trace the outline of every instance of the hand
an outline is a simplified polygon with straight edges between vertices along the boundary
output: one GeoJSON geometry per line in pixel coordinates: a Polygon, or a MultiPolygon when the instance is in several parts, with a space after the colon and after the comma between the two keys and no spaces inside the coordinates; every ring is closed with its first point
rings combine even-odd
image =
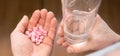
{"type": "Polygon", "coordinates": [[[97,50],[105,47],[111,44],[120,40],[120,36],[117,35],[119,34],[117,34],[111,30],[109,26],[105,23],[99,15],[97,15],[96,18],[95,23],[93,28],[89,34],[89,36],[88,40],[82,43],[70,45],[65,41],[64,36],[64,30],[63,29],[64,25],[63,24],[65,23],[61,22],[61,23],[58,30],[57,34],[58,34],[60,38],[57,40],[57,44],[60,45],[65,46],[63,47],[67,47],[67,52],[70,53],[78,53],[87,51],[92,50],[97,50]]]}
{"type": "Polygon", "coordinates": [[[12,51],[14,56],[50,56],[52,49],[55,36],[57,24],[57,21],[55,17],[54,16],[53,12],[49,12],[45,9],[43,9],[40,11],[41,10],[36,10],[33,14],[30,20],[29,21],[27,16],[24,16],[20,22],[19,22],[17,26],[11,34],[11,41],[12,51]],[[30,40],[27,35],[26,35],[23,33],[27,30],[25,29],[29,29],[33,27],[40,27],[38,26],[43,26],[44,28],[48,33],[48,35],[44,38],[43,42],[39,45],[37,45],[30,40]]]}

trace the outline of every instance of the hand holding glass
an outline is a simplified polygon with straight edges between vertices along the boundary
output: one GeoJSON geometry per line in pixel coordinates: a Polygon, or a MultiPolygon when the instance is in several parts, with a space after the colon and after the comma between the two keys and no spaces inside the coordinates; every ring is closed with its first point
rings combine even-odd
{"type": "Polygon", "coordinates": [[[88,35],[90,32],[92,28],[95,21],[95,18],[97,14],[97,12],[99,8],[101,1],[102,0],[62,0],[62,6],[64,25],[64,36],[66,41],[71,44],[81,43],[82,42],[87,41],[88,37],[89,37],[88,35]]]}

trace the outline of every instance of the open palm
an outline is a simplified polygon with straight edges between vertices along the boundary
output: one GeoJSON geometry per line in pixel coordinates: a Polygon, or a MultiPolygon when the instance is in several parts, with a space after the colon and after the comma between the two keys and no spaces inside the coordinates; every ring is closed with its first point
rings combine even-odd
{"type": "Polygon", "coordinates": [[[52,50],[54,38],[55,38],[56,29],[57,25],[57,21],[52,12],[48,12],[46,9],[42,9],[40,12],[40,10],[36,10],[33,14],[30,20],[29,21],[27,16],[24,16],[20,22],[19,22],[17,26],[11,34],[11,41],[12,51],[14,56],[50,56],[52,50]],[[33,27],[40,27],[38,26],[43,26],[44,28],[48,33],[46,37],[44,38],[43,42],[39,45],[37,45],[30,40],[27,35],[24,34],[25,30],[29,29],[33,27]]]}

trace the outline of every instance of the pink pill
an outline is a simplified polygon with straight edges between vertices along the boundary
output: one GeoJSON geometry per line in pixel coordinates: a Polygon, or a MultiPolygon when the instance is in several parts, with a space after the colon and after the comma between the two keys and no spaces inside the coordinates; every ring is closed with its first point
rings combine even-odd
{"type": "Polygon", "coordinates": [[[36,42],[35,36],[31,36],[31,38],[32,42],[36,42]]]}
{"type": "Polygon", "coordinates": [[[37,31],[36,34],[38,35],[42,35],[41,32],[37,31]]]}
{"type": "Polygon", "coordinates": [[[33,31],[37,31],[39,29],[37,27],[33,27],[33,31]]]}
{"type": "Polygon", "coordinates": [[[40,44],[43,40],[45,35],[46,37],[47,33],[48,32],[43,29],[43,26],[38,26],[40,27],[34,27],[30,29],[27,29],[29,30],[24,33],[29,37],[30,37],[31,41],[37,44],[40,44]]]}
{"type": "Polygon", "coordinates": [[[47,34],[44,34],[44,36],[47,36],[47,34]]]}
{"type": "Polygon", "coordinates": [[[41,44],[39,43],[41,42],[36,42],[37,45],[41,44]]]}
{"type": "Polygon", "coordinates": [[[43,29],[43,27],[41,26],[39,26],[39,29],[43,29]]]}
{"type": "Polygon", "coordinates": [[[28,31],[25,32],[26,36],[27,35],[31,33],[28,31]]]}
{"type": "Polygon", "coordinates": [[[31,35],[35,36],[37,34],[35,32],[31,32],[31,35]]]}
{"type": "Polygon", "coordinates": [[[39,36],[41,37],[39,38],[43,40],[44,38],[44,36],[39,36]]]}
{"type": "Polygon", "coordinates": [[[39,38],[36,38],[35,42],[38,42],[39,40],[39,38]]]}
{"type": "Polygon", "coordinates": [[[39,38],[40,36],[41,35],[36,35],[36,38],[39,38]]]}
{"type": "Polygon", "coordinates": [[[44,30],[43,33],[46,34],[47,34],[47,31],[44,30]]]}
{"type": "Polygon", "coordinates": [[[43,40],[38,40],[36,43],[37,45],[41,43],[42,41],[43,40]]]}
{"type": "Polygon", "coordinates": [[[38,40],[41,44],[42,40],[41,39],[38,40]]]}

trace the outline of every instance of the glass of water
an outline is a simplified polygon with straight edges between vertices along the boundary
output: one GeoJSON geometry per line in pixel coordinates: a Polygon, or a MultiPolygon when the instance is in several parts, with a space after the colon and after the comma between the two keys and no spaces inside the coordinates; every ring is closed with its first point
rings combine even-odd
{"type": "Polygon", "coordinates": [[[62,0],[62,7],[63,15],[64,29],[64,36],[66,41],[71,44],[81,43],[82,42],[87,41],[87,40],[89,36],[90,35],[88,35],[92,28],[96,18],[95,18],[97,14],[97,12],[101,3],[102,0],[62,0]]]}

